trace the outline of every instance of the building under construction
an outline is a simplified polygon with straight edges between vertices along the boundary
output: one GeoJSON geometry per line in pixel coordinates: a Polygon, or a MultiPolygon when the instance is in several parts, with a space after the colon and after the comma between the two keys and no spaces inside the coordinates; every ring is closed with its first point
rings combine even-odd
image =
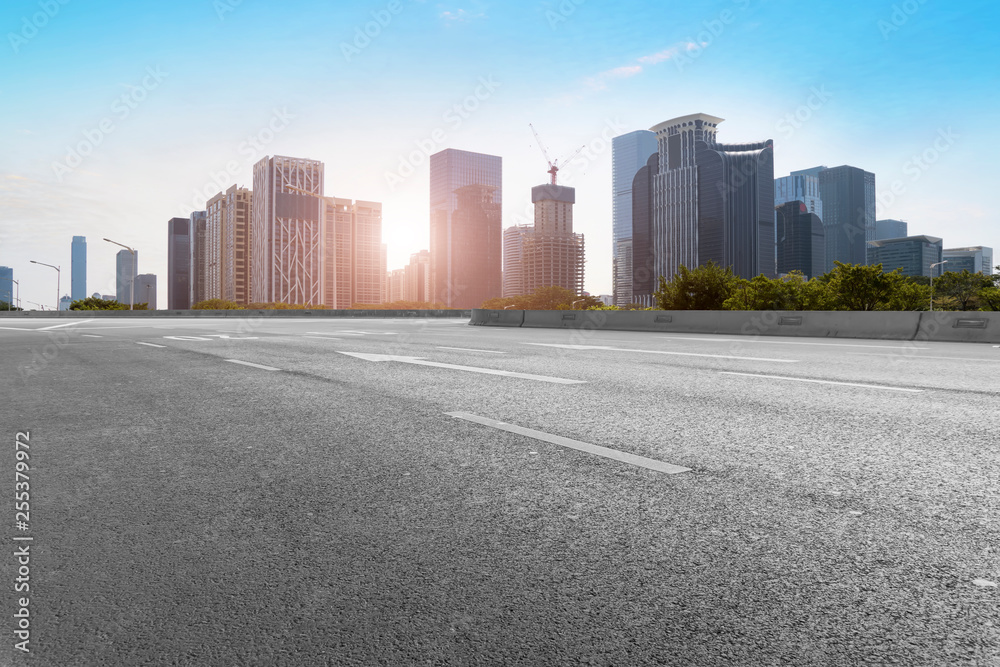
{"type": "Polygon", "coordinates": [[[579,295],[583,293],[585,252],[584,235],[573,233],[573,205],[575,201],[575,188],[547,184],[532,188],[532,199],[535,209],[533,232],[523,235],[521,254],[521,278],[523,286],[523,293],[528,294],[541,287],[558,286],[568,289],[579,295]]]}

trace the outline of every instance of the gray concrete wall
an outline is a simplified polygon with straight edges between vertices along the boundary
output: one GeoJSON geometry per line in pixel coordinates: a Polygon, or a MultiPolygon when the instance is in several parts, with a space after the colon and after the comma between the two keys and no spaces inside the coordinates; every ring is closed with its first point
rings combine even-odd
{"type": "Polygon", "coordinates": [[[487,326],[520,326],[530,328],[571,328],[575,329],[649,331],[734,335],[754,335],[967,342],[1000,343],[1000,312],[916,312],[790,311],[501,311],[474,309],[469,324],[487,326]]]}

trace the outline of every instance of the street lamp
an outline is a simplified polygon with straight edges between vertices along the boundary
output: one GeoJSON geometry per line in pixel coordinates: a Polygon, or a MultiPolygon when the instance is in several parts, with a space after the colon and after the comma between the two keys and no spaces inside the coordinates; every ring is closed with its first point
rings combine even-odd
{"type": "Polygon", "coordinates": [[[130,311],[133,310],[134,296],[134,282],[137,272],[137,268],[135,258],[135,250],[132,248],[123,244],[113,241],[105,237],[103,240],[122,247],[126,249],[131,253],[132,259],[131,265],[130,296],[130,311]]]}
{"type": "Polygon", "coordinates": [[[930,311],[933,312],[933,278],[934,268],[948,262],[948,260],[944,260],[944,261],[936,263],[932,263],[930,266],[930,311]]]}
{"type": "MultiPolygon", "coordinates": [[[[15,307],[20,308],[19,287],[19,281],[17,281],[12,278],[5,279],[8,280],[17,286],[17,295],[15,299],[16,303],[15,307]]],[[[8,299],[10,299],[11,294],[8,291],[8,299]]],[[[9,300],[8,304],[10,305],[9,300]]]]}
{"type": "Polygon", "coordinates": [[[581,299],[579,300],[573,301],[570,308],[575,310],[575,307],[577,303],[585,302],[587,300],[585,299],[581,299]]]}
{"type": "Polygon", "coordinates": [[[59,311],[60,293],[61,270],[59,267],[39,262],[32,260],[28,260],[32,263],[50,267],[57,271],[57,295],[55,311],[59,311]]]}

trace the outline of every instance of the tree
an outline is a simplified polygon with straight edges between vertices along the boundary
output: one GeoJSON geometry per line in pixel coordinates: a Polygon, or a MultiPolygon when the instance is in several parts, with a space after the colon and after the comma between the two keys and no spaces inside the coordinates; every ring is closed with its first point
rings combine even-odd
{"type": "MultiPolygon", "coordinates": [[[[730,310],[805,310],[807,297],[811,297],[814,290],[806,291],[807,281],[802,273],[795,271],[782,278],[769,278],[763,275],[759,275],[750,280],[737,279],[737,285],[732,295],[724,304],[724,308],[730,310]]],[[[821,287],[825,291],[825,284],[821,287]]]]}
{"type": "Polygon", "coordinates": [[[954,297],[962,311],[977,310],[979,306],[979,293],[985,288],[993,285],[992,276],[986,276],[980,273],[972,273],[966,269],[960,273],[947,271],[934,281],[934,289],[935,301],[939,297],[954,297]]]}
{"type": "Polygon", "coordinates": [[[899,268],[889,273],[884,273],[881,265],[853,265],[835,261],[835,268],[829,275],[828,286],[831,292],[833,307],[838,310],[868,311],[889,309],[889,304],[894,294],[904,279],[899,268]]]}
{"type": "Polygon", "coordinates": [[[372,304],[353,304],[351,309],[378,310],[457,310],[441,303],[437,303],[410,301],[397,301],[392,303],[372,304]]]}
{"type": "Polygon", "coordinates": [[[8,302],[4,301],[0,301],[0,311],[20,311],[24,309],[12,305],[8,302]]]}
{"type": "Polygon", "coordinates": [[[677,273],[669,283],[660,275],[658,288],[654,293],[658,307],[664,310],[721,310],[726,300],[730,298],[739,284],[739,280],[733,273],[731,267],[724,269],[713,261],[689,270],[685,265],[680,265],[677,273]]]}
{"type": "MultiPolygon", "coordinates": [[[[70,306],[70,310],[78,311],[97,310],[130,310],[129,305],[121,303],[115,300],[109,300],[93,297],[88,297],[82,300],[73,301],[70,306]]],[[[131,310],[148,310],[148,303],[134,304],[131,310]]]]}
{"type": "Polygon", "coordinates": [[[579,296],[571,290],[559,286],[537,287],[532,294],[490,299],[484,302],[480,308],[486,309],[501,310],[511,308],[521,310],[553,310],[586,309],[603,306],[603,302],[599,298],[591,296],[579,296]]]}
{"type": "Polygon", "coordinates": [[[930,286],[926,283],[922,284],[917,281],[907,280],[904,275],[904,280],[900,281],[889,300],[887,306],[887,310],[898,311],[922,311],[929,309],[930,293],[930,286]]]}

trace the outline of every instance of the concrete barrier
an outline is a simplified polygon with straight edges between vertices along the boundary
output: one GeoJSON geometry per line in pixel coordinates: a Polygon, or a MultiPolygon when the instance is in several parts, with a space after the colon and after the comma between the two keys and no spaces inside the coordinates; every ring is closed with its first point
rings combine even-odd
{"type": "Polygon", "coordinates": [[[488,326],[522,326],[526,328],[565,328],[581,330],[611,330],[736,335],[815,337],[1000,343],[1000,312],[959,312],[820,311],[491,311],[475,309],[469,324],[488,326]]]}
{"type": "Polygon", "coordinates": [[[175,310],[93,311],[0,311],[0,319],[9,318],[101,318],[156,317],[229,317],[241,318],[262,317],[277,317],[358,318],[471,318],[472,310],[372,310],[290,309],[254,310],[175,310]]]}

